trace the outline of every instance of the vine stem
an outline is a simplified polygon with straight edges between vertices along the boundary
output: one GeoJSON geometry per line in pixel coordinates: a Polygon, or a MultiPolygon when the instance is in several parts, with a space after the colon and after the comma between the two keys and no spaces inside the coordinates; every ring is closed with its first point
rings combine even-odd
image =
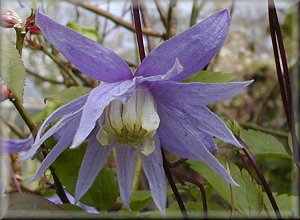
{"type": "Polygon", "coordinates": [[[197,186],[200,190],[202,198],[202,202],[204,215],[203,217],[204,219],[208,219],[208,211],[207,202],[206,193],[204,188],[202,184],[198,181],[193,178],[190,177],[182,173],[176,171],[172,169],[173,170],[170,170],[171,173],[178,178],[179,178],[186,181],[191,183],[197,186]]]}
{"type": "Polygon", "coordinates": [[[145,57],[145,52],[143,40],[143,35],[141,25],[138,0],[133,0],[132,5],[132,6],[134,21],[135,30],[138,46],[140,58],[141,63],[145,57]]]}
{"type": "Polygon", "coordinates": [[[252,165],[263,187],[265,191],[266,192],[271,204],[278,219],[282,219],[278,206],[275,199],[267,182],[262,171],[259,166],[256,160],[246,145],[240,137],[236,136],[236,137],[238,140],[243,146],[243,148],[242,149],[248,159],[252,165]]]}
{"type": "Polygon", "coordinates": [[[186,209],[181,197],[177,188],[174,180],[171,173],[169,168],[168,166],[168,162],[165,156],[165,154],[163,148],[161,148],[162,153],[163,165],[165,173],[166,176],[168,180],[173,192],[177,202],[182,214],[184,220],[185,219],[189,219],[186,209]]]}
{"type": "Polygon", "coordinates": [[[15,175],[14,171],[7,157],[5,157],[6,166],[7,166],[11,177],[14,184],[18,192],[21,193],[23,192],[21,188],[20,184],[17,179],[15,175]]]}

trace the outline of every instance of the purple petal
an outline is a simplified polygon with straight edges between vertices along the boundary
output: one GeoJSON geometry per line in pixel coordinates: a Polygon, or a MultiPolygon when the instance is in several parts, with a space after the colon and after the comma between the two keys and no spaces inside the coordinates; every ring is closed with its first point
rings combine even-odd
{"type": "Polygon", "coordinates": [[[85,104],[83,108],[82,115],[79,127],[74,138],[71,148],[74,148],[80,145],[88,136],[95,126],[96,122],[99,118],[103,112],[105,108],[112,100],[117,99],[125,100],[129,98],[132,94],[135,84],[134,80],[125,81],[116,83],[104,84],[99,86],[95,88],[91,91],[85,104]]]}
{"type": "Polygon", "coordinates": [[[93,183],[98,174],[103,167],[112,149],[112,146],[103,147],[97,140],[95,136],[89,141],[89,142],[79,171],[78,178],[76,183],[75,194],[75,201],[78,202],[82,196],[86,193],[93,183]]]}
{"type": "Polygon", "coordinates": [[[48,127],[51,122],[65,115],[71,114],[74,113],[82,108],[84,105],[88,96],[88,94],[87,94],[67,104],[62,106],[56,110],[49,116],[48,116],[39,129],[36,136],[35,142],[37,142],[41,137],[41,135],[46,128],[48,127]]]}
{"type": "Polygon", "coordinates": [[[165,176],[162,159],[161,150],[159,139],[157,135],[156,135],[155,139],[156,147],[155,145],[155,150],[148,156],[146,156],[142,153],[140,153],[141,158],[144,172],[148,180],[152,196],[155,203],[161,213],[165,214],[166,200],[166,187],[165,176]]]}
{"type": "Polygon", "coordinates": [[[176,101],[177,99],[180,104],[182,101],[187,102],[187,97],[190,104],[195,106],[204,105],[208,105],[220,100],[230,99],[239,93],[246,87],[254,81],[252,79],[251,81],[241,82],[217,83],[199,83],[201,82],[193,83],[181,83],[170,81],[161,81],[155,82],[151,88],[151,92],[157,99],[164,100],[169,100],[176,96],[176,101]]]}
{"type": "Polygon", "coordinates": [[[167,71],[164,75],[158,75],[146,77],[141,80],[143,81],[155,81],[168,80],[177,75],[183,71],[183,68],[178,59],[176,58],[175,62],[171,69],[167,71]]]}
{"type": "Polygon", "coordinates": [[[180,115],[174,112],[174,109],[171,109],[166,106],[160,106],[159,110],[160,120],[160,126],[158,130],[160,138],[163,148],[179,156],[191,159],[199,160],[205,163],[209,166],[224,178],[228,182],[232,184],[237,185],[230,175],[226,170],[213,155],[209,152],[207,148],[199,137],[199,130],[193,125],[197,125],[197,121],[193,121],[189,122],[185,117],[188,117],[188,115],[180,115]]]}
{"type": "Polygon", "coordinates": [[[43,32],[46,39],[50,42],[73,64],[81,71],[92,78],[106,82],[115,82],[127,79],[132,79],[133,77],[132,73],[126,62],[111,50],[102,46],[98,43],[87,38],[69,28],[59,24],[50,18],[40,12],[37,12],[36,17],[36,22],[43,32]]]}
{"type": "MultiPolygon", "coordinates": [[[[186,84],[182,83],[175,83],[177,86],[177,92],[173,87],[173,83],[169,84],[169,82],[158,81],[151,87],[151,91],[156,99],[160,116],[160,110],[164,109],[169,112],[169,114],[175,115],[187,124],[194,130],[200,131],[212,136],[218,137],[225,142],[227,142],[239,147],[242,147],[236,139],[232,133],[226,126],[222,120],[220,119],[206,107],[202,105],[201,91],[199,89],[199,96],[193,89],[194,85],[199,83],[186,84]],[[187,91],[190,86],[191,88],[190,92],[187,91]],[[169,86],[158,86],[161,85],[165,85],[165,83],[169,86]],[[182,92],[182,88],[184,88],[182,92]]],[[[245,86],[247,83],[242,85],[245,86]]]]}
{"type": "Polygon", "coordinates": [[[61,138],[54,147],[49,153],[43,161],[36,175],[27,182],[30,182],[42,176],[45,171],[57,158],[67,147],[69,147],[74,136],[79,123],[78,120],[73,120],[72,123],[70,123],[69,127],[65,130],[64,134],[64,138],[61,138]]]}
{"type": "Polygon", "coordinates": [[[214,14],[193,27],[163,43],[149,54],[143,61],[139,68],[137,70],[135,76],[144,76],[144,77],[156,75],[164,75],[172,66],[176,58],[178,58],[180,63],[184,69],[182,73],[173,77],[171,80],[180,81],[204,68],[217,53],[225,41],[229,28],[230,22],[230,18],[228,10],[223,10],[214,14]]]}
{"type": "Polygon", "coordinates": [[[125,207],[130,210],[129,201],[131,195],[134,173],[135,157],[135,153],[133,148],[128,146],[117,146],[116,149],[116,155],[117,175],[120,193],[120,195],[123,201],[125,207]]]}
{"type": "Polygon", "coordinates": [[[62,129],[64,130],[60,132],[63,134],[65,130],[69,127],[70,122],[72,122],[74,118],[78,118],[75,120],[79,120],[80,118],[80,112],[75,112],[77,113],[69,114],[67,115],[62,118],[43,135],[40,139],[36,140],[27,153],[18,159],[20,161],[24,161],[29,159],[34,156],[34,155],[43,142],[56,133],[58,129],[62,129]]]}
{"type": "Polygon", "coordinates": [[[33,142],[33,137],[31,134],[28,138],[19,140],[11,139],[4,137],[1,136],[0,139],[1,146],[3,154],[4,153],[10,153],[8,154],[15,153],[19,153],[19,152],[28,150],[31,146],[33,142]]]}

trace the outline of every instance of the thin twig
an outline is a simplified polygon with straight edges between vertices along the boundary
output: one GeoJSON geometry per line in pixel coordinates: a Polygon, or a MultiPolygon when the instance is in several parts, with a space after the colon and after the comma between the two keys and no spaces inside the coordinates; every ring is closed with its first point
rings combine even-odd
{"type": "MultiPolygon", "coordinates": [[[[300,168],[300,156],[299,143],[297,139],[295,125],[295,118],[293,108],[294,107],[293,102],[291,86],[289,72],[285,52],[283,41],[279,24],[276,10],[275,5],[273,0],[269,0],[268,3],[269,18],[270,30],[272,41],[274,55],[278,79],[284,108],[288,124],[292,139],[294,160],[295,164],[300,168]]],[[[299,179],[298,182],[299,184],[299,179]]]]}
{"type": "Polygon", "coordinates": [[[252,165],[267,195],[273,208],[278,219],[280,219],[282,218],[277,204],[275,199],[269,186],[265,178],[263,173],[254,157],[248,148],[246,144],[242,141],[240,137],[236,136],[236,137],[238,140],[243,146],[243,148],[242,149],[248,159],[252,165]]]}
{"type": "MultiPolygon", "coordinates": [[[[99,15],[105,17],[109,19],[113,22],[133,32],[135,31],[134,25],[106,11],[98,7],[94,6],[89,3],[84,1],[72,0],[63,0],[65,1],[72,4],[79,6],[83,8],[99,15]]],[[[160,37],[163,38],[164,34],[160,32],[147,29],[144,29],[142,30],[143,34],[156,37],[160,37]]]]}
{"type": "Polygon", "coordinates": [[[175,168],[179,166],[184,163],[184,162],[188,160],[187,158],[181,158],[173,162],[171,162],[167,165],[171,168],[175,168]]]}
{"type": "Polygon", "coordinates": [[[165,40],[170,38],[176,35],[177,20],[176,19],[173,15],[173,12],[175,7],[177,3],[177,0],[171,0],[169,4],[167,21],[168,21],[167,27],[167,31],[166,35],[165,40]]]}
{"type": "MultiPolygon", "coordinates": [[[[152,24],[151,17],[149,15],[146,5],[144,1],[141,1],[140,4],[141,13],[142,17],[143,24],[145,28],[151,28],[152,24]]],[[[155,45],[154,38],[150,36],[146,36],[148,46],[148,50],[150,53],[153,49],[154,51],[155,45]]]]}
{"type": "Polygon", "coordinates": [[[14,133],[20,138],[25,139],[27,136],[24,132],[11,121],[5,120],[0,114],[0,120],[4,122],[3,123],[7,125],[13,132],[14,133]]]}
{"type": "Polygon", "coordinates": [[[141,25],[139,10],[139,7],[138,0],[133,0],[132,6],[133,10],[134,23],[135,27],[135,31],[138,45],[140,59],[141,63],[145,57],[145,52],[143,40],[143,35],[141,25]]]}
{"type": "Polygon", "coordinates": [[[7,157],[5,157],[6,166],[7,166],[12,180],[16,188],[19,193],[23,193],[22,192],[21,186],[16,177],[13,169],[7,157]]]}
{"type": "Polygon", "coordinates": [[[197,186],[199,189],[201,193],[202,199],[203,212],[204,216],[203,217],[204,219],[208,219],[208,211],[207,202],[206,193],[204,188],[202,184],[198,181],[193,178],[190,177],[182,173],[176,171],[172,169],[169,171],[178,178],[179,178],[186,181],[191,183],[197,186]]]}
{"type": "Polygon", "coordinates": [[[166,13],[161,4],[159,1],[160,0],[155,0],[156,7],[159,13],[160,17],[161,20],[165,28],[167,29],[168,23],[168,19],[166,13]]]}
{"type": "Polygon", "coordinates": [[[182,214],[183,219],[189,219],[185,206],[179,193],[173,178],[170,170],[168,166],[168,162],[165,156],[165,154],[163,148],[161,148],[162,152],[163,165],[165,173],[166,176],[168,180],[175,197],[182,214]]]}
{"type": "Polygon", "coordinates": [[[54,79],[47,78],[40,75],[39,74],[32,71],[26,68],[26,72],[34,77],[44,81],[49,82],[53,84],[64,84],[64,82],[54,80],[54,79]]]}

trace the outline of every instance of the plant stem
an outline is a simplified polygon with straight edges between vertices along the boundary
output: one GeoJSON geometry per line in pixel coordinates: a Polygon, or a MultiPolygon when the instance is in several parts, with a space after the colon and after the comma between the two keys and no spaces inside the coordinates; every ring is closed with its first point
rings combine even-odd
{"type": "Polygon", "coordinates": [[[49,82],[53,84],[64,84],[64,82],[57,81],[52,79],[41,76],[39,74],[32,71],[28,69],[26,69],[26,72],[34,77],[44,81],[49,82]]]}
{"type": "Polygon", "coordinates": [[[190,177],[182,173],[176,171],[172,169],[171,168],[170,172],[177,177],[181,179],[191,183],[197,186],[200,190],[202,198],[202,202],[204,215],[203,217],[204,219],[208,219],[208,209],[207,204],[206,193],[204,188],[202,184],[198,181],[193,178],[190,177]]]}
{"type": "Polygon", "coordinates": [[[162,153],[163,165],[165,173],[166,176],[168,180],[173,192],[177,202],[182,214],[183,219],[189,219],[185,206],[180,195],[173,178],[169,168],[168,166],[168,162],[165,156],[165,154],[163,148],[161,148],[162,153]]]}
{"type": "Polygon", "coordinates": [[[267,182],[265,178],[263,173],[254,157],[250,151],[245,143],[237,136],[236,137],[241,144],[242,144],[244,148],[242,149],[248,159],[252,165],[263,187],[265,191],[266,192],[271,204],[278,219],[280,219],[282,218],[277,204],[275,199],[267,182]]]}
{"type": "Polygon", "coordinates": [[[168,19],[166,13],[161,4],[159,1],[160,0],[155,0],[156,7],[159,13],[160,17],[161,20],[165,28],[167,29],[168,23],[168,19]]]}
{"type": "MultiPolygon", "coordinates": [[[[145,28],[151,28],[152,24],[151,23],[151,19],[148,12],[146,5],[144,1],[143,0],[140,4],[141,13],[142,17],[143,24],[145,28]]],[[[150,53],[153,49],[154,51],[155,45],[154,38],[150,36],[146,36],[148,46],[148,50],[150,53]]]]}
{"type": "Polygon", "coordinates": [[[7,157],[5,157],[6,166],[7,166],[11,177],[14,184],[16,188],[19,193],[22,193],[22,190],[20,184],[17,179],[15,175],[14,171],[7,157]]]}
{"type": "Polygon", "coordinates": [[[143,41],[143,35],[141,27],[141,23],[140,19],[139,8],[138,0],[133,0],[132,6],[133,12],[134,21],[136,37],[137,39],[139,53],[140,57],[140,61],[142,62],[142,61],[145,57],[145,51],[143,41]]]}
{"type": "Polygon", "coordinates": [[[170,167],[168,168],[175,168],[179,166],[184,163],[184,162],[188,160],[187,158],[181,158],[173,162],[169,162],[168,166],[170,167]]]}
{"type": "MultiPolygon", "coordinates": [[[[65,1],[88,10],[94,13],[107,18],[118,25],[122,26],[127,29],[133,32],[135,31],[135,29],[133,25],[126,21],[104,10],[95,6],[94,6],[87,2],[75,0],[63,0],[65,1]]],[[[160,32],[147,29],[143,29],[143,34],[151,36],[163,38],[164,34],[160,32]]]]}

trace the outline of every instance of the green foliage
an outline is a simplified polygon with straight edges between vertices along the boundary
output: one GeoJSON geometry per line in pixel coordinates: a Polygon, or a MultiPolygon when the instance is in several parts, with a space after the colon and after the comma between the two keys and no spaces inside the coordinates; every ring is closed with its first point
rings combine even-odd
{"type": "MultiPolygon", "coordinates": [[[[96,207],[101,210],[106,210],[110,208],[117,200],[118,192],[116,180],[114,173],[110,168],[104,167],[98,175],[90,189],[85,194],[80,201],[88,205],[96,207]]],[[[70,149],[63,152],[52,165],[58,177],[69,193],[74,196],[75,192],[75,187],[77,179],[78,174],[83,157],[86,147],[81,145],[79,148],[70,150],[70,149]]]]}
{"type": "Polygon", "coordinates": [[[91,88],[83,87],[69,87],[71,88],[67,88],[62,91],[57,91],[50,94],[45,97],[45,102],[49,100],[57,101],[61,104],[64,104],[70,102],[75,99],[84,95],[90,92],[91,90],[91,88]]]}
{"type": "Polygon", "coordinates": [[[134,191],[131,196],[130,202],[130,206],[132,210],[136,211],[140,211],[142,210],[152,203],[152,197],[150,193],[150,191],[142,190],[140,191],[134,191]]]}
{"type": "Polygon", "coordinates": [[[100,38],[98,34],[96,29],[95,28],[87,27],[83,27],[79,26],[76,22],[70,22],[66,25],[70,28],[80,33],[86,37],[92,40],[100,42],[100,38]]]}
{"type": "Polygon", "coordinates": [[[13,43],[8,40],[8,39],[4,37],[3,40],[1,55],[2,68],[1,71],[4,82],[13,93],[15,95],[22,100],[23,96],[24,87],[26,74],[25,68],[22,60],[18,52],[13,43]]]}
{"type": "MultiPolygon", "coordinates": [[[[273,193],[273,195],[275,199],[279,209],[283,217],[291,217],[293,212],[295,215],[296,211],[296,199],[298,199],[294,196],[286,194],[281,194],[273,193]]],[[[271,216],[275,217],[276,216],[271,204],[268,198],[267,194],[264,194],[264,200],[266,207],[268,210],[271,216]]]]}
{"type": "Polygon", "coordinates": [[[261,187],[254,181],[247,171],[243,170],[241,171],[235,164],[230,164],[230,172],[233,178],[240,186],[231,186],[219,175],[206,165],[203,163],[196,161],[189,161],[190,166],[195,170],[201,174],[220,196],[230,205],[231,205],[232,209],[242,214],[249,216],[255,215],[260,213],[263,207],[263,195],[261,187]]]}
{"type": "Polygon", "coordinates": [[[291,158],[291,157],[286,151],[283,145],[276,138],[269,134],[264,133],[262,132],[249,129],[249,130],[242,129],[240,130],[241,136],[241,138],[249,148],[250,150],[253,154],[257,154],[274,155],[286,158],[291,158]]]}
{"type": "Polygon", "coordinates": [[[207,71],[202,70],[196,73],[184,80],[184,82],[196,82],[215,83],[224,83],[229,82],[237,78],[238,75],[236,74],[230,73],[226,73],[207,71]]]}

